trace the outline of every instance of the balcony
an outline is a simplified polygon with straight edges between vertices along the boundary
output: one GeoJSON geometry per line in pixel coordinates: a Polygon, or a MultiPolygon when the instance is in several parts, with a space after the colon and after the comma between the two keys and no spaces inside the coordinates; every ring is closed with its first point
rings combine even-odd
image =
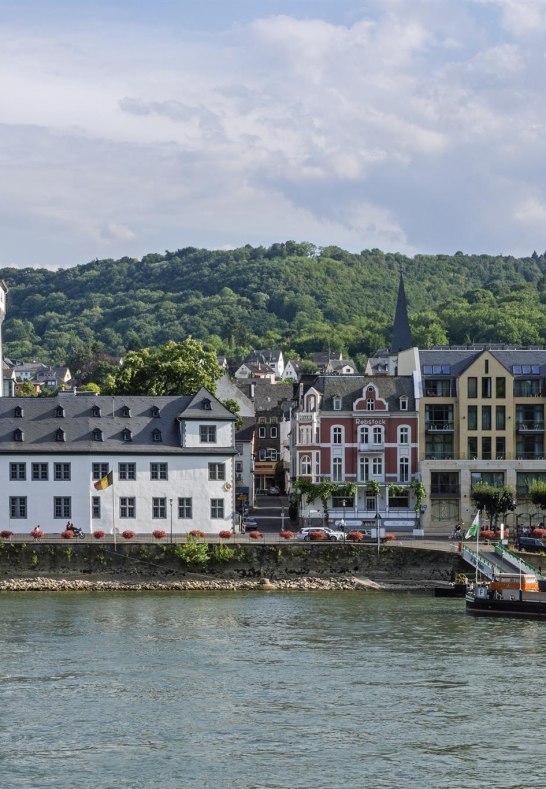
{"type": "Polygon", "coordinates": [[[544,421],[528,421],[517,421],[516,428],[517,432],[542,433],[544,432],[544,421]]]}
{"type": "Polygon", "coordinates": [[[378,443],[372,443],[368,442],[364,443],[359,441],[358,448],[359,452],[382,452],[385,446],[384,442],[378,443]]]}
{"type": "Polygon", "coordinates": [[[516,460],[544,460],[544,453],[532,452],[516,452],[516,460]]]}
{"type": "Polygon", "coordinates": [[[316,412],[297,412],[297,423],[312,423],[316,418],[316,412]]]}
{"type": "Polygon", "coordinates": [[[427,421],[425,424],[425,430],[428,432],[433,432],[452,433],[454,430],[454,424],[451,422],[446,422],[442,420],[436,420],[432,421],[427,421]]]}

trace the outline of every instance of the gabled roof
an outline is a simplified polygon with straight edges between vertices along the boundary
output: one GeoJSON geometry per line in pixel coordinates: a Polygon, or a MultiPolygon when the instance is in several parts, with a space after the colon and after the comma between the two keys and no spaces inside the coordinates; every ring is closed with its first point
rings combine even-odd
{"type": "Polygon", "coordinates": [[[195,419],[203,420],[203,419],[236,421],[237,417],[233,414],[210,393],[205,387],[201,387],[199,391],[194,395],[180,411],[178,418],[182,420],[195,419]]]}
{"type": "Polygon", "coordinates": [[[270,364],[276,364],[280,359],[282,355],[282,351],[278,349],[262,349],[253,351],[245,358],[244,362],[260,362],[270,364]]]}
{"type": "Polygon", "coordinates": [[[408,401],[408,411],[415,411],[415,404],[413,380],[412,376],[391,376],[378,378],[371,376],[337,376],[321,374],[315,377],[313,381],[304,386],[304,395],[312,387],[322,394],[321,411],[333,411],[333,403],[334,397],[339,396],[342,400],[341,410],[352,410],[354,402],[362,397],[363,389],[370,384],[376,388],[380,398],[386,400],[389,406],[389,412],[395,412],[400,410],[399,401],[401,397],[406,397],[408,401]]]}

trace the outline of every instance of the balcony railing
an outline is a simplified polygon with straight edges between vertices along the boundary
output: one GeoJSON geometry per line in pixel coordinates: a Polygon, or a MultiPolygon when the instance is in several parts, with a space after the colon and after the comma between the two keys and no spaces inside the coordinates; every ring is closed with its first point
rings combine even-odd
{"type": "Polygon", "coordinates": [[[451,451],[450,453],[437,451],[438,452],[426,453],[425,456],[425,460],[453,460],[453,454],[451,451]]]}
{"type": "Polygon", "coordinates": [[[297,421],[300,423],[312,423],[316,417],[316,412],[310,412],[308,413],[304,412],[297,412],[297,421]]]}
{"type": "Polygon", "coordinates": [[[360,442],[358,445],[358,450],[361,452],[378,452],[384,450],[384,443],[383,441],[379,443],[364,442],[360,442]]]}
{"type": "Polygon", "coordinates": [[[537,421],[521,420],[517,422],[516,428],[518,432],[532,432],[537,433],[544,432],[544,421],[537,421]]]}
{"type": "Polygon", "coordinates": [[[544,453],[532,452],[516,452],[516,460],[544,460],[544,453]]]}
{"type": "Polygon", "coordinates": [[[435,420],[431,421],[427,421],[425,426],[426,432],[454,432],[454,425],[452,422],[448,422],[441,420],[435,420]]]}

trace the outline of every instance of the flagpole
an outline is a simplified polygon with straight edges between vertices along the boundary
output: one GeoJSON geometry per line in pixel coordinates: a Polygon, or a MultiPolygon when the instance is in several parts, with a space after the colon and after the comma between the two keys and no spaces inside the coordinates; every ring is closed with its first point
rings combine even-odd
{"type": "Polygon", "coordinates": [[[117,549],[116,536],[115,511],[115,507],[114,474],[112,469],[112,521],[113,525],[114,545],[114,551],[118,550],[117,549]]]}
{"type": "Polygon", "coordinates": [[[478,509],[477,517],[476,544],[476,555],[477,553],[476,567],[475,582],[477,586],[478,580],[478,576],[479,554],[479,539],[481,526],[480,521],[480,512],[478,509]]]}

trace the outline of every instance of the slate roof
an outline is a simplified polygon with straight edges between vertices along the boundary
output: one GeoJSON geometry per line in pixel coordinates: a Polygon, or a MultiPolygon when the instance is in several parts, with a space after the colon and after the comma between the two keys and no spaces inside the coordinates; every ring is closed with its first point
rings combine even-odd
{"type": "Polygon", "coordinates": [[[408,411],[415,411],[414,387],[412,376],[397,376],[376,378],[371,376],[336,376],[318,375],[312,384],[306,384],[304,392],[313,387],[322,394],[321,411],[333,411],[333,400],[336,395],[342,398],[341,410],[351,411],[355,400],[362,397],[363,390],[369,383],[376,387],[380,398],[387,401],[389,412],[400,412],[399,398],[406,395],[408,401],[408,411]]]}
{"type": "MultiPolygon", "coordinates": [[[[487,351],[503,365],[508,372],[512,374],[513,365],[539,365],[541,376],[546,377],[546,349],[520,348],[503,348],[484,345],[465,349],[454,347],[419,351],[420,366],[422,371],[424,365],[449,365],[451,369],[450,377],[458,377],[471,365],[473,361],[487,351]]],[[[529,373],[522,376],[528,378],[529,373]]]]}
{"type": "Polygon", "coordinates": [[[255,431],[255,417],[242,417],[243,423],[240,429],[236,431],[236,436],[235,438],[236,442],[251,442],[255,431]]]}
{"type": "Polygon", "coordinates": [[[292,386],[285,384],[273,384],[267,381],[260,381],[255,383],[254,394],[254,401],[256,413],[278,409],[282,410],[282,403],[291,403],[292,397],[292,386]]]}
{"type": "Polygon", "coordinates": [[[229,454],[236,451],[230,447],[218,447],[208,444],[203,447],[181,447],[179,419],[191,418],[218,420],[235,420],[234,416],[204,388],[196,396],[161,397],[139,396],[64,396],[52,398],[22,398],[0,397],[0,454],[50,453],[63,454],[86,453],[94,455],[119,454],[229,454]],[[204,395],[211,400],[211,410],[203,410],[202,403],[204,395]],[[103,441],[93,440],[93,431],[98,428],[102,431],[103,441]],[[14,434],[17,429],[23,430],[24,441],[14,441],[14,434]],[[65,441],[56,441],[56,432],[60,427],[65,433],[65,441]],[[131,431],[132,441],[124,441],[123,432],[128,427],[131,431]],[[56,416],[56,410],[60,405],[64,410],[65,417],[56,416]],[[154,430],[161,430],[161,441],[154,440],[154,430]],[[14,416],[16,407],[23,408],[23,417],[14,416]],[[93,416],[93,407],[100,407],[101,416],[93,416]],[[153,417],[153,407],[159,408],[159,417],[153,417]],[[123,408],[129,408],[131,416],[123,416],[123,408]]]}

